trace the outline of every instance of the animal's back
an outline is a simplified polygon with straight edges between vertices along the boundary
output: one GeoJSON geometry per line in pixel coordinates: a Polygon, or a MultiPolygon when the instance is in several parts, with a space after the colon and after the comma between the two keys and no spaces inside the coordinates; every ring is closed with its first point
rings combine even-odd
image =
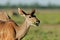
{"type": "Polygon", "coordinates": [[[14,34],[15,36],[14,29],[12,25],[11,22],[5,22],[1,21],[0,24],[0,40],[14,40],[14,36],[15,38],[14,34]]]}

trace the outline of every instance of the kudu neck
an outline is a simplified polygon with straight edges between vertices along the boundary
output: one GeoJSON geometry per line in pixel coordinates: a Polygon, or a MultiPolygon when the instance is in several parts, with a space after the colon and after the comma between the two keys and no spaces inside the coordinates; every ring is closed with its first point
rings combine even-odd
{"type": "Polygon", "coordinates": [[[23,22],[22,26],[25,27],[30,27],[30,24],[28,20],[27,19],[23,22]]]}
{"type": "Polygon", "coordinates": [[[25,22],[19,27],[18,28],[17,34],[16,38],[20,37],[20,38],[24,36],[28,31],[28,30],[30,27],[30,25],[28,21],[26,19],[25,22]]]}

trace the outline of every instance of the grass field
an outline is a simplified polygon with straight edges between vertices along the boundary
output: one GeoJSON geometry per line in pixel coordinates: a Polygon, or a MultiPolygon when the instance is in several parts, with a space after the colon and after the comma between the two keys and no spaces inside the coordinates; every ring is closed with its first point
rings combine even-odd
{"type": "MultiPolygon", "coordinates": [[[[39,10],[40,9],[36,10],[36,14],[35,14],[37,17],[41,22],[39,27],[37,27],[31,26],[28,33],[27,34],[22,40],[60,40],[60,9],[41,9],[39,10]]],[[[10,17],[17,23],[20,24],[18,23],[22,24],[24,22],[24,18],[20,16],[14,16],[10,17]]],[[[27,10],[26,9],[26,11],[27,11],[27,10]]]]}

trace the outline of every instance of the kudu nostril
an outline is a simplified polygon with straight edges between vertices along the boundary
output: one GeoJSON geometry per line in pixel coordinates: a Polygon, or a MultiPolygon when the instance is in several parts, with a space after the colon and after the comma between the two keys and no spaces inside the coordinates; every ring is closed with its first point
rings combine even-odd
{"type": "Polygon", "coordinates": [[[40,21],[38,20],[35,22],[40,23],[40,21]]]}

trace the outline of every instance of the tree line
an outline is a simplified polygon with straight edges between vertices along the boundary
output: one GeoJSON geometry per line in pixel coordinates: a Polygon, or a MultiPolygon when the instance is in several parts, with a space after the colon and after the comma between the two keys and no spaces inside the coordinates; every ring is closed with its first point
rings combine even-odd
{"type": "Polygon", "coordinates": [[[28,5],[29,4],[23,4],[25,5],[21,4],[15,5],[11,5],[8,3],[5,5],[0,5],[0,9],[3,8],[19,8],[17,7],[24,8],[36,8],[40,9],[38,8],[43,9],[53,9],[60,8],[60,5],[57,5],[53,4],[53,5],[50,3],[49,2],[47,6],[44,6],[40,4],[36,3],[28,5]]]}

